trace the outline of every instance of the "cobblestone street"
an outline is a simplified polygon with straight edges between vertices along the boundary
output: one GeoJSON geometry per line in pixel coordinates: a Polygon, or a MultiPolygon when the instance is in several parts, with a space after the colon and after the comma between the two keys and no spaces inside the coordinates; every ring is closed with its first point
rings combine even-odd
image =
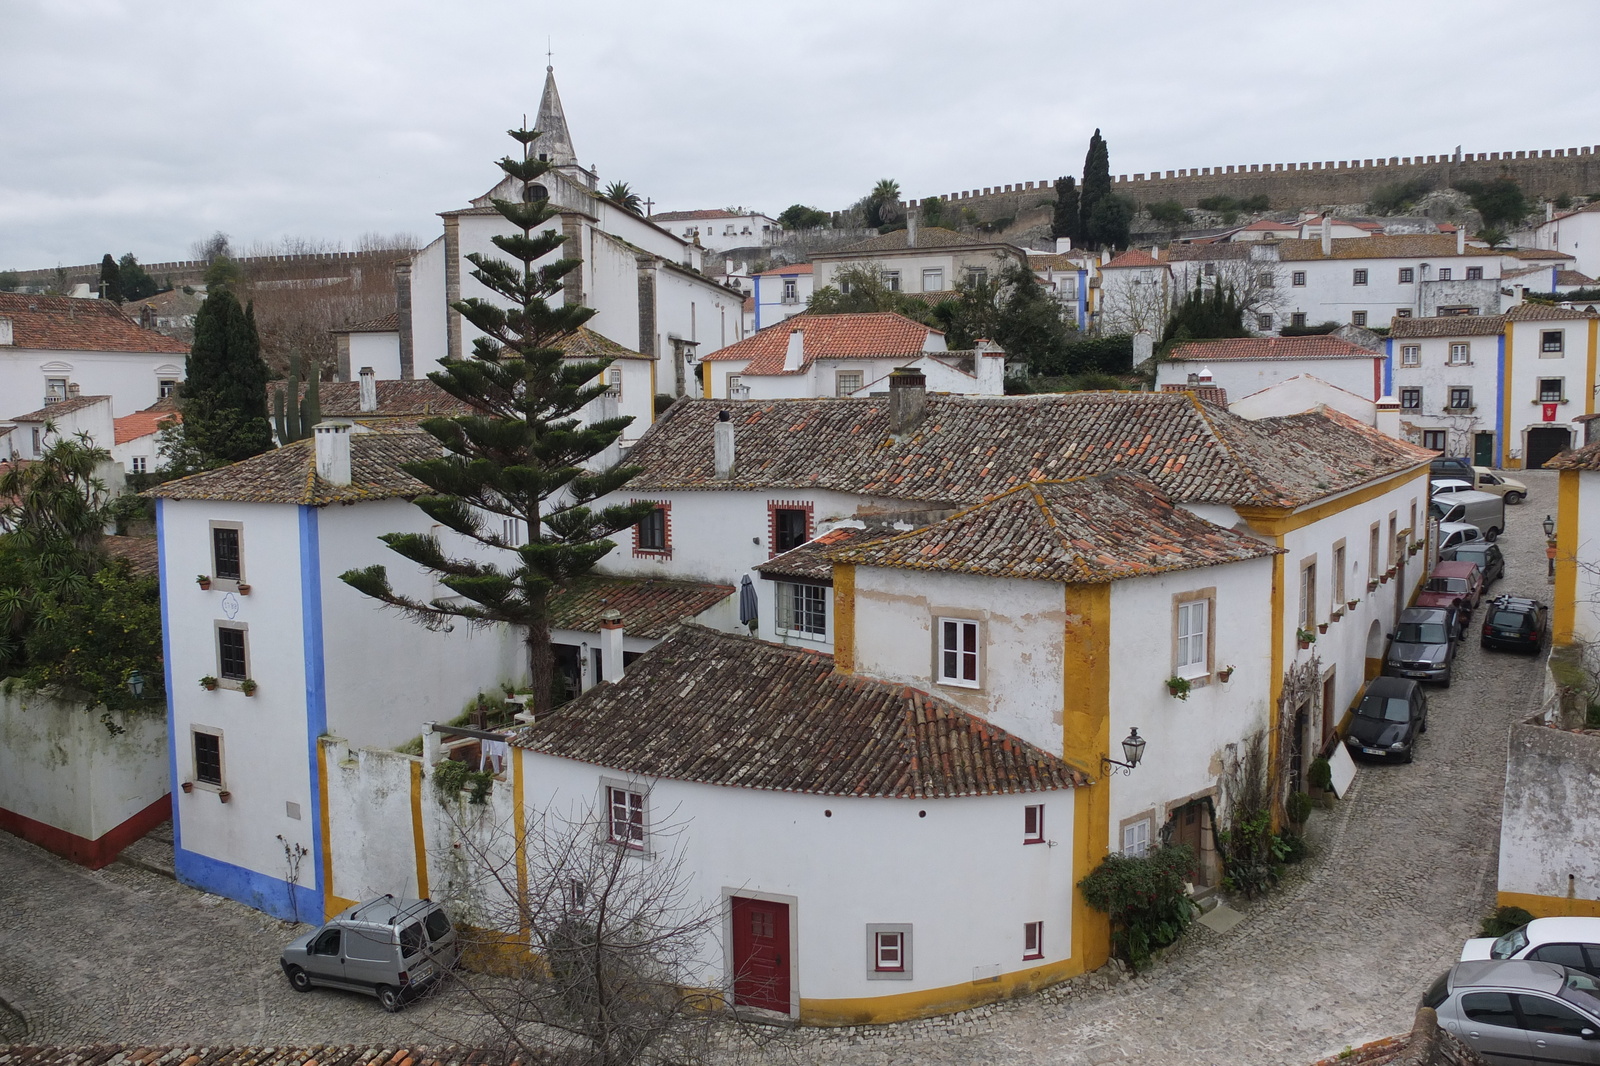
{"type": "MultiPolygon", "coordinates": [[[[1474,635],[1462,650],[1450,690],[1430,689],[1430,727],[1411,766],[1363,766],[1349,799],[1313,817],[1314,856],[1271,898],[1254,904],[1230,901],[1246,919],[1225,935],[1198,927],[1146,975],[1105,989],[1087,987],[911,1026],[869,1032],[801,1034],[783,1055],[785,1061],[852,1064],[971,1063],[1099,1064],[1109,1062],[1259,1066],[1305,1063],[1373,1038],[1407,1030],[1420,993],[1452,961],[1494,899],[1496,853],[1507,726],[1536,707],[1543,682],[1542,660],[1479,649],[1474,635]]],[[[92,873],[0,834],[0,882],[11,943],[0,955],[0,997],[23,1018],[24,1035],[0,1005],[0,1041],[247,1044],[441,1042],[460,1000],[447,994],[386,1016],[370,998],[336,992],[292,993],[277,967],[276,956],[295,928],[125,864],[92,873]]],[[[1555,508],[1555,476],[1537,472],[1519,475],[1530,484],[1531,500],[1508,510],[1507,577],[1492,590],[1549,599],[1541,520],[1555,508]]]]}

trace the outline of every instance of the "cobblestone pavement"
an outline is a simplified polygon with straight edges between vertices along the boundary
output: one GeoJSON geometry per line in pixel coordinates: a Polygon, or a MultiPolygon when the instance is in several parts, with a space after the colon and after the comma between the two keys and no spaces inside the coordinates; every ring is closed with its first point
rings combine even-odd
{"type": "MultiPolygon", "coordinates": [[[[1245,1066],[1306,1063],[1345,1047],[1406,1029],[1425,985],[1451,962],[1493,899],[1506,727],[1537,706],[1543,675],[1538,660],[1482,650],[1470,642],[1458,660],[1452,689],[1430,691],[1431,721],[1413,765],[1364,767],[1349,798],[1312,819],[1315,854],[1271,899],[1237,906],[1247,919],[1225,935],[1198,927],[1149,973],[1106,989],[1099,978],[1053,994],[908,1026],[802,1035],[773,1061],[885,1065],[935,1063],[1101,1064],[1111,1062],[1245,1066]]],[[[29,1042],[381,1043],[448,1040],[462,1002],[458,994],[432,998],[390,1017],[369,998],[326,990],[296,996],[276,968],[277,953],[297,929],[236,904],[194,892],[150,872],[122,865],[88,872],[0,833],[0,894],[9,944],[0,954],[0,1041],[19,1038],[5,1002],[24,1018],[29,1042]]],[[[1549,599],[1540,520],[1555,507],[1555,476],[1533,472],[1530,502],[1508,510],[1508,576],[1495,589],[1549,599]]]]}

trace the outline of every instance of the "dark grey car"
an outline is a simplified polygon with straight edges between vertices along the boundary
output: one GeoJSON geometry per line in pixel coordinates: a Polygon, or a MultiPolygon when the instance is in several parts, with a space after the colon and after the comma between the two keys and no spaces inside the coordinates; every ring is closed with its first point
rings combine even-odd
{"type": "Polygon", "coordinates": [[[1439,1025],[1463,1041],[1489,1063],[1526,1065],[1532,1063],[1573,1064],[1577,1066],[1600,1065],[1600,982],[1586,973],[1551,963],[1525,960],[1486,960],[1460,962],[1435,982],[1421,1003],[1436,1010],[1439,1025]]]}
{"type": "Polygon", "coordinates": [[[1476,563],[1483,575],[1485,590],[1495,581],[1504,576],[1505,566],[1503,554],[1497,545],[1484,541],[1477,541],[1458,545],[1440,552],[1441,560],[1459,561],[1476,563]]]}
{"type": "Polygon", "coordinates": [[[1427,711],[1426,698],[1419,683],[1413,680],[1393,677],[1378,677],[1369,682],[1350,720],[1345,739],[1350,754],[1409,762],[1413,759],[1416,740],[1427,728],[1427,711]]]}
{"type": "Polygon", "coordinates": [[[1462,620],[1458,612],[1448,608],[1407,608],[1401,612],[1397,628],[1390,636],[1391,642],[1383,671],[1385,675],[1439,683],[1443,688],[1450,685],[1453,669],[1453,656],[1461,634],[1462,620]]]}
{"type": "Polygon", "coordinates": [[[386,896],[347,909],[319,929],[295,940],[283,950],[280,964],[295,991],[305,992],[316,986],[338,987],[375,996],[386,1011],[397,1011],[450,971],[458,957],[457,935],[446,913],[432,901],[386,896]]]}

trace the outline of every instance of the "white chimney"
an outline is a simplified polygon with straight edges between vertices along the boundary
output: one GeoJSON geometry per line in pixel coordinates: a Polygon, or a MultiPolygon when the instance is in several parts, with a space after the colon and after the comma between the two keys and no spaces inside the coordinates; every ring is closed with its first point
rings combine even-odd
{"type": "Polygon", "coordinates": [[[1160,249],[1159,245],[1153,245],[1150,254],[1152,258],[1159,261],[1160,257],[1160,249]]]}
{"type": "Polygon", "coordinates": [[[1387,435],[1396,439],[1403,439],[1400,426],[1401,405],[1393,395],[1385,395],[1375,403],[1375,428],[1387,435]]]}
{"type": "Polygon", "coordinates": [[[624,630],[620,612],[613,608],[603,612],[599,635],[601,655],[601,680],[608,682],[620,681],[623,675],[624,667],[623,640],[624,630]]]}
{"type": "Polygon", "coordinates": [[[12,320],[8,317],[0,317],[0,345],[9,346],[14,345],[14,333],[12,320]]]}
{"type": "Polygon", "coordinates": [[[1214,383],[1214,379],[1209,367],[1202,367],[1197,376],[1197,380],[1198,384],[1208,386],[1214,383]]]}
{"type": "Polygon", "coordinates": [[[1070,238],[1065,237],[1055,238],[1055,254],[1064,254],[1072,251],[1072,242],[1070,238]]]}
{"type": "Polygon", "coordinates": [[[714,467],[715,477],[719,480],[728,480],[732,475],[735,458],[735,430],[728,411],[721,410],[714,428],[714,467]]]}
{"type": "Polygon", "coordinates": [[[1456,250],[1458,255],[1464,254],[1465,250],[1465,239],[1466,237],[1465,226],[1457,224],[1456,233],[1456,250]]]}
{"type": "Polygon", "coordinates": [[[370,366],[360,368],[359,375],[359,412],[373,412],[377,410],[377,393],[374,369],[370,366]]]}
{"type": "Polygon", "coordinates": [[[907,248],[916,247],[917,243],[918,229],[918,210],[914,208],[908,210],[906,219],[907,225],[907,248]]]}
{"type": "Polygon", "coordinates": [[[802,368],[804,361],[804,352],[803,329],[796,328],[790,331],[785,357],[784,371],[796,371],[802,368]]]}
{"type": "Polygon", "coordinates": [[[1554,216],[1554,206],[1553,201],[1546,201],[1544,205],[1544,217],[1546,221],[1551,221],[1554,216]]]}
{"type": "Polygon", "coordinates": [[[1321,252],[1323,256],[1331,256],[1331,224],[1329,219],[1325,214],[1322,220],[1320,237],[1321,243],[1321,252]]]}
{"type": "Polygon", "coordinates": [[[317,424],[314,428],[316,476],[331,485],[342,486],[351,484],[351,428],[349,424],[326,421],[317,424]]]}

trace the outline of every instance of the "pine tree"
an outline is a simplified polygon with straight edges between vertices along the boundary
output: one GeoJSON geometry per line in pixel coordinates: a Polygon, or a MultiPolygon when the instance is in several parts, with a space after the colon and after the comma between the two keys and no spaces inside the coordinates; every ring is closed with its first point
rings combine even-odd
{"type": "Polygon", "coordinates": [[[101,297],[121,305],[124,300],[121,275],[118,263],[108,252],[103,257],[100,267],[100,285],[101,297]]]}
{"type": "Polygon", "coordinates": [[[272,431],[267,415],[266,386],[268,371],[262,356],[252,308],[243,310],[232,292],[224,288],[208,296],[195,319],[195,337],[187,363],[186,379],[179,391],[183,415],[181,430],[186,444],[209,464],[218,465],[234,462],[262,453],[272,447],[272,431]]]}
{"type": "Polygon", "coordinates": [[[1096,248],[1100,247],[1095,237],[1093,222],[1096,209],[1103,199],[1111,195],[1112,185],[1110,175],[1108,147],[1097,127],[1092,137],[1086,154],[1079,203],[1079,231],[1085,243],[1096,248]]]}
{"type": "Polygon", "coordinates": [[[1052,220],[1052,238],[1069,238],[1075,247],[1081,243],[1082,237],[1080,206],[1080,195],[1076,179],[1071,176],[1061,176],[1055,183],[1056,200],[1052,220]]]}
{"type": "Polygon", "coordinates": [[[551,706],[554,672],[548,599],[553,588],[588,570],[615,546],[608,536],[640,521],[653,507],[650,503],[589,507],[637,474],[638,467],[584,468],[615,443],[632,418],[623,417],[582,424],[581,411],[606,391],[604,371],[610,360],[569,363],[556,345],[594,315],[594,309],[559,302],[563,277],[581,265],[580,259],[560,258],[535,266],[560,248],[567,238],[547,223],[558,212],[549,200],[528,191],[551,166],[530,151],[538,131],[507,131],[522,146],[521,159],[503,158],[498,166],[524,188],[521,201],[493,200],[494,207],[516,232],[491,239],[512,262],[472,253],[473,277],[512,306],[510,310],[487,300],[469,297],[452,306],[484,335],[475,340],[473,358],[446,361],[429,379],[473,409],[469,415],[424,420],[422,428],[441,442],[446,456],[405,464],[404,470],[433,490],[413,501],[436,522],[503,555],[504,565],[448,555],[436,536],[398,532],[380,537],[397,554],[438,574],[450,597],[425,602],[394,592],[381,563],[340,575],[346,583],[432,629],[448,629],[456,620],[475,625],[510,624],[520,628],[526,645],[536,710],[551,706]],[[526,542],[501,536],[503,519],[515,520],[526,542]]]}

